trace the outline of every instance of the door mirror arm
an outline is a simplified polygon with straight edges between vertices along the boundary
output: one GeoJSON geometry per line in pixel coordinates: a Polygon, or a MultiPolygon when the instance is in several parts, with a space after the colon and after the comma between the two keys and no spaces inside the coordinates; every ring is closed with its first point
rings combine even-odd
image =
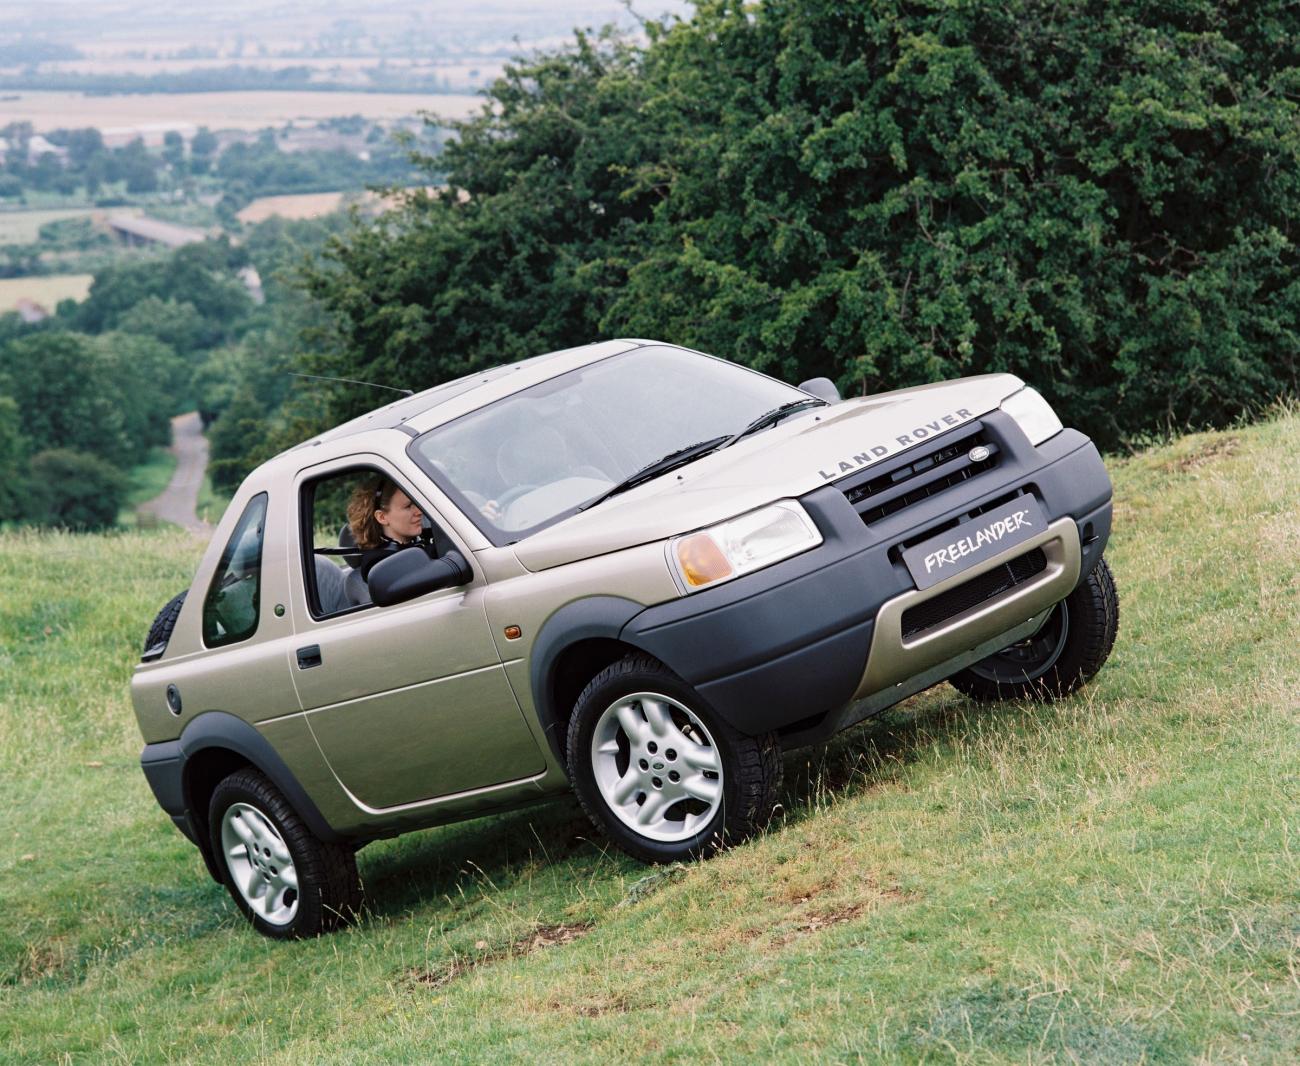
{"type": "Polygon", "coordinates": [[[472,577],[472,571],[466,559],[459,551],[452,549],[439,558],[430,558],[424,550],[408,550],[396,551],[392,556],[377,563],[370,571],[367,582],[372,601],[379,606],[392,606],[441,589],[456,587],[468,583],[472,577]]]}

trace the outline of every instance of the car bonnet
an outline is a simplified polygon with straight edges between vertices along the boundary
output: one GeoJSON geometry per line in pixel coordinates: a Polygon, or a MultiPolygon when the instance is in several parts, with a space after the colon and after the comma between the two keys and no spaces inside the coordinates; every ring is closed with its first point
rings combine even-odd
{"type": "Polygon", "coordinates": [[[1022,380],[1010,374],[995,374],[936,384],[854,400],[797,414],[786,422],[572,516],[512,546],[525,568],[537,571],[682,534],[749,511],[779,499],[801,496],[995,410],[1003,400],[1024,386],[1022,380]]]}

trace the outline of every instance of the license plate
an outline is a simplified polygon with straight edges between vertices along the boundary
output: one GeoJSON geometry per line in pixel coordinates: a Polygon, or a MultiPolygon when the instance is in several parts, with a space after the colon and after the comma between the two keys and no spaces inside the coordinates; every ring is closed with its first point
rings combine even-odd
{"type": "Polygon", "coordinates": [[[923,590],[1032,538],[1046,530],[1047,522],[1040,506],[1032,496],[1021,496],[992,511],[988,512],[903,551],[902,556],[919,590],[923,590]]]}

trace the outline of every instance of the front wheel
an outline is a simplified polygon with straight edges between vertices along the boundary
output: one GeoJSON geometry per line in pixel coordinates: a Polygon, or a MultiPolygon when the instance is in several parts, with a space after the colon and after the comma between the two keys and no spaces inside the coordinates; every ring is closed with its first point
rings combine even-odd
{"type": "Polygon", "coordinates": [[[948,680],[963,694],[980,701],[1023,699],[1053,700],[1068,695],[1090,680],[1100,669],[1111,652],[1118,631],[1119,613],[1117,594],[1112,573],[1103,558],[1067,598],[1056,605],[1037,632],[960,672],[948,680]]]}
{"type": "Polygon", "coordinates": [[[759,830],[772,814],[781,773],[780,749],[774,735],[745,736],[723,722],[693,688],[659,662],[634,654],[606,668],[589,683],[578,699],[568,730],[567,755],[570,777],[581,804],[593,822],[623,850],[645,862],[667,862],[707,856],[722,847],[743,840],[759,830]]]}
{"type": "Polygon", "coordinates": [[[241,911],[263,935],[279,940],[312,937],[333,929],[353,918],[361,906],[361,885],[352,848],[319,841],[271,781],[253,768],[244,768],[221,780],[212,796],[209,811],[210,840],[228,891],[241,911]]]}

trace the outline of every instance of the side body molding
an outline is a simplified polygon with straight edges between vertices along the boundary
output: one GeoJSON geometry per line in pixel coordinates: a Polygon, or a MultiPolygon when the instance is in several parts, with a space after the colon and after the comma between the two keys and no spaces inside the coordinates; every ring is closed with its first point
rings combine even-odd
{"type": "Polygon", "coordinates": [[[552,696],[559,662],[564,652],[581,641],[593,639],[621,640],[620,634],[628,621],[645,609],[644,605],[620,597],[592,596],[571,602],[553,613],[543,625],[532,647],[530,655],[530,678],[534,703],[544,734],[553,753],[563,766],[565,739],[558,728],[563,716],[563,709],[556,706],[552,696]]]}

